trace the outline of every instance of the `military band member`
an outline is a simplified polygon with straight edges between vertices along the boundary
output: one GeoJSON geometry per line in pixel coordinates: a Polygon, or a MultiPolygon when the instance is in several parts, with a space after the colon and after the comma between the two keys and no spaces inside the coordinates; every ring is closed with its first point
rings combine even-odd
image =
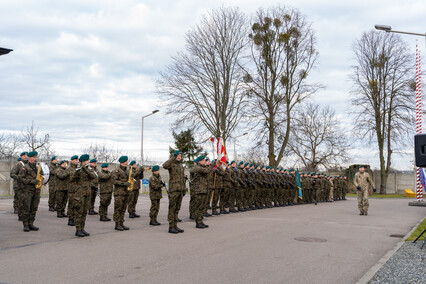
{"type": "Polygon", "coordinates": [[[89,158],[90,158],[88,154],[84,154],[79,157],[80,166],[70,173],[70,180],[75,183],[75,188],[73,210],[73,216],[76,228],[76,236],[80,237],[91,236],[85,229],[85,223],[88,210],[90,205],[91,191],[91,184],[97,177],[93,169],[89,165],[89,158]]]}
{"type": "MultiPolygon", "coordinates": [[[[158,213],[160,208],[160,201],[162,197],[162,189],[165,185],[160,175],[160,169],[158,165],[156,165],[152,167],[152,175],[149,180],[149,187],[150,191],[149,194],[151,202],[150,215],[150,221],[149,225],[156,226],[162,225],[157,220],[158,213]]],[[[174,232],[178,234],[178,231],[174,232]]]]}
{"type": "Polygon", "coordinates": [[[130,228],[124,225],[124,218],[128,203],[129,195],[128,187],[130,186],[129,179],[128,160],[128,156],[121,156],[119,159],[120,166],[113,172],[112,177],[112,182],[114,186],[114,212],[113,219],[115,223],[115,230],[121,231],[126,230],[130,228]]]}
{"type": "Polygon", "coordinates": [[[20,215],[21,199],[21,198],[23,187],[18,178],[18,176],[20,169],[28,163],[28,159],[27,152],[22,152],[19,157],[18,160],[17,164],[13,167],[10,173],[10,176],[13,180],[14,197],[13,206],[14,210],[14,214],[18,214],[19,219],[21,219],[20,215]]]}
{"type": "Polygon", "coordinates": [[[56,211],[56,196],[55,198],[56,190],[56,182],[57,184],[56,175],[56,171],[58,168],[58,161],[56,157],[57,156],[53,156],[50,163],[49,164],[49,170],[50,176],[48,184],[49,184],[48,189],[49,187],[49,197],[48,201],[49,211],[53,212],[56,211]]]}
{"type": "Polygon", "coordinates": [[[68,182],[69,180],[68,195],[68,206],[67,213],[69,220],[68,222],[68,226],[75,226],[74,217],[74,207],[75,201],[74,196],[76,191],[77,185],[77,181],[75,181],[71,180],[71,174],[75,172],[77,168],[79,161],[78,157],[77,155],[73,155],[70,159],[70,165],[67,170],[69,173],[69,177],[68,182]]]}
{"type": "Polygon", "coordinates": [[[94,158],[90,160],[89,165],[90,169],[93,170],[93,171],[96,176],[96,178],[92,180],[91,184],[90,185],[91,190],[90,201],[89,211],[88,214],[91,215],[96,215],[99,213],[95,211],[95,206],[96,196],[98,195],[99,185],[98,175],[97,164],[97,160],[94,158]]]}
{"type": "MultiPolygon", "coordinates": [[[[40,230],[34,224],[36,214],[40,200],[40,195],[41,187],[36,189],[36,185],[40,182],[37,178],[38,168],[36,163],[38,154],[35,150],[28,153],[28,163],[21,167],[18,176],[19,181],[23,184],[22,195],[22,206],[21,208],[22,212],[21,217],[23,224],[25,232],[34,231],[40,230]]],[[[43,176],[43,172],[40,168],[40,175],[43,176]]]]}
{"type": "Polygon", "coordinates": [[[59,218],[63,218],[68,216],[65,213],[65,208],[67,203],[68,197],[68,192],[70,175],[70,171],[67,170],[67,163],[65,160],[61,160],[63,161],[59,162],[59,166],[56,172],[57,183],[56,194],[56,205],[57,217],[59,218]]]}
{"type": "Polygon", "coordinates": [[[108,213],[108,208],[111,203],[112,195],[113,192],[112,173],[109,171],[107,162],[101,165],[101,170],[98,174],[99,183],[100,191],[100,204],[99,209],[100,221],[105,221],[103,222],[111,221],[111,219],[107,217],[108,213]]]}
{"type": "Polygon", "coordinates": [[[136,207],[138,200],[139,195],[141,186],[141,179],[143,179],[143,173],[144,169],[142,166],[138,167],[135,161],[131,161],[129,165],[132,167],[132,176],[135,180],[133,188],[133,190],[129,192],[129,201],[128,208],[129,218],[138,218],[141,216],[140,215],[136,213],[136,207]]]}

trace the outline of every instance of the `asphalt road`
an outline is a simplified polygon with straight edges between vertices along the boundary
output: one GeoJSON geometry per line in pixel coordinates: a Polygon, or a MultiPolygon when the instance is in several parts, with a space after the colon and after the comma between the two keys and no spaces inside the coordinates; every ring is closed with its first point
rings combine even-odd
{"type": "MultiPolygon", "coordinates": [[[[78,238],[74,236],[75,228],[66,225],[67,220],[57,218],[55,213],[48,212],[47,199],[42,197],[35,225],[40,226],[40,231],[25,233],[16,215],[11,214],[12,199],[0,199],[0,283],[355,283],[384,255],[402,239],[389,235],[405,235],[426,213],[425,207],[409,207],[407,199],[370,199],[369,216],[358,216],[356,199],[313,205],[302,205],[269,209],[210,217],[205,222],[211,226],[207,229],[196,229],[194,223],[188,219],[188,195],[184,199],[180,217],[184,220],[180,225],[186,233],[175,235],[167,234],[167,198],[162,199],[159,220],[163,226],[150,227],[148,213],[150,203],[147,196],[141,196],[137,209],[143,217],[136,219],[127,219],[125,223],[131,230],[122,232],[114,231],[114,222],[99,222],[99,216],[87,216],[86,230],[91,233],[90,237],[78,238]]],[[[109,211],[111,216],[113,208],[112,204],[109,211]]]]}

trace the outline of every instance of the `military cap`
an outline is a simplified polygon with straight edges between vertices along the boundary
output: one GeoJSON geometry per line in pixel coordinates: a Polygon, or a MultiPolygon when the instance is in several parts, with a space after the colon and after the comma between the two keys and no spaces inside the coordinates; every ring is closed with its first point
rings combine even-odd
{"type": "Polygon", "coordinates": [[[27,155],[28,155],[28,152],[22,152],[20,155],[20,156],[27,155]]]}
{"type": "Polygon", "coordinates": [[[296,171],[293,169],[294,168],[290,169],[290,173],[292,171],[296,171]]]}
{"type": "Polygon", "coordinates": [[[90,157],[88,154],[84,154],[80,156],[79,161],[81,162],[88,161],[90,157]]]}
{"type": "Polygon", "coordinates": [[[38,155],[38,152],[36,151],[32,151],[28,153],[28,157],[33,157],[38,155]]]}
{"type": "Polygon", "coordinates": [[[207,156],[205,159],[206,161],[210,161],[210,160],[207,156]]]}
{"type": "Polygon", "coordinates": [[[287,169],[284,169],[284,171],[287,171],[287,169]]]}
{"type": "Polygon", "coordinates": [[[200,160],[201,161],[205,159],[205,156],[203,155],[199,155],[201,156],[198,156],[196,160],[197,160],[197,164],[200,160]]]}
{"type": "Polygon", "coordinates": [[[230,164],[236,163],[235,162],[233,159],[230,164]]]}
{"type": "Polygon", "coordinates": [[[131,166],[137,163],[134,161],[132,161],[128,164],[131,166]]]}
{"type": "Polygon", "coordinates": [[[158,171],[160,168],[158,165],[154,165],[152,168],[152,172],[158,171]]]}
{"type": "Polygon", "coordinates": [[[56,159],[56,156],[52,156],[50,160],[52,161],[56,159]]]}
{"type": "Polygon", "coordinates": [[[243,165],[244,163],[244,161],[241,161],[239,164],[239,166],[243,165]]]}
{"type": "Polygon", "coordinates": [[[77,156],[79,155],[74,155],[69,159],[72,160],[80,158],[77,156]]]}
{"type": "Polygon", "coordinates": [[[274,169],[275,168],[271,166],[270,169],[274,169]]]}
{"type": "Polygon", "coordinates": [[[20,156],[17,160],[18,162],[22,160],[22,158],[20,156]]]}
{"type": "Polygon", "coordinates": [[[181,155],[181,151],[179,150],[175,150],[173,154],[175,157],[179,155],[180,153],[181,155]]]}
{"type": "Polygon", "coordinates": [[[108,167],[108,163],[105,163],[101,165],[101,168],[105,168],[108,167]]]}
{"type": "Polygon", "coordinates": [[[65,160],[63,160],[59,162],[59,165],[63,165],[61,164],[65,163],[65,160]]]}
{"type": "Polygon", "coordinates": [[[98,161],[94,158],[90,160],[90,163],[94,163],[98,161]]]}
{"type": "Polygon", "coordinates": [[[249,164],[249,167],[252,167],[253,165],[254,164],[249,164]]]}
{"type": "Polygon", "coordinates": [[[120,162],[118,163],[126,163],[124,162],[128,161],[128,156],[121,156],[118,161],[120,162]]]}
{"type": "Polygon", "coordinates": [[[249,163],[245,163],[244,166],[245,167],[249,165],[249,163]]]}
{"type": "Polygon", "coordinates": [[[307,175],[308,173],[308,175],[312,173],[308,172],[307,175]]]}
{"type": "Polygon", "coordinates": [[[263,164],[260,168],[262,170],[264,168],[263,164]]]}
{"type": "Polygon", "coordinates": [[[359,165],[359,168],[365,168],[365,166],[363,165],[359,165]]]}

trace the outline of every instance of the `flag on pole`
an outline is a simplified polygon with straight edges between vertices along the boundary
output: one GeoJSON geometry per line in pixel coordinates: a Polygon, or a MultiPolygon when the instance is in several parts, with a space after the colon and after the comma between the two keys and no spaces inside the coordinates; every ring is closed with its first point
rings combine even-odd
{"type": "Polygon", "coordinates": [[[296,174],[296,180],[298,191],[298,198],[301,199],[302,199],[302,192],[301,183],[299,171],[297,169],[296,174]]]}
{"type": "Polygon", "coordinates": [[[222,138],[219,137],[217,143],[217,165],[225,165],[227,160],[227,154],[224,143],[222,138]]]}
{"type": "Polygon", "coordinates": [[[420,182],[423,186],[424,187],[425,187],[426,181],[426,177],[424,171],[424,169],[422,168],[420,168],[419,177],[420,182]]]}

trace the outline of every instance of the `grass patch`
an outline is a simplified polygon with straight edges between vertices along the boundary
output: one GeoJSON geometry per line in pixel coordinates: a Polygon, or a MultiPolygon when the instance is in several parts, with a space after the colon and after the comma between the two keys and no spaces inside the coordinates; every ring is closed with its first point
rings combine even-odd
{"type": "MultiPolygon", "coordinates": [[[[423,220],[415,230],[405,241],[414,241],[426,228],[426,218],[423,219],[423,220]]],[[[425,232],[422,236],[418,241],[423,241],[425,238],[426,233],[425,232]]]]}
{"type": "MultiPolygon", "coordinates": [[[[375,198],[400,198],[415,199],[415,197],[408,197],[404,194],[376,194],[376,193],[371,195],[368,197],[375,198]]],[[[349,193],[345,195],[348,196],[353,197],[357,197],[357,194],[353,193],[349,193]]]]}

